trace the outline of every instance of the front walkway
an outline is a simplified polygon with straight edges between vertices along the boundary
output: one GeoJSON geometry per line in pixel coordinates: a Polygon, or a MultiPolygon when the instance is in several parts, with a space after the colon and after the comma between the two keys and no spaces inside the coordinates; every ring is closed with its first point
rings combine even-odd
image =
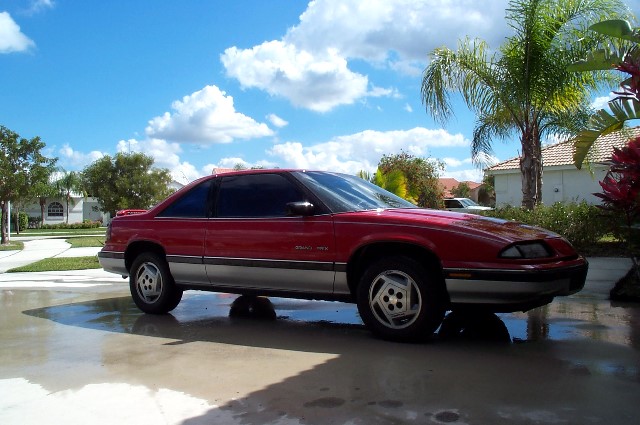
{"type": "Polygon", "coordinates": [[[70,257],[91,256],[96,255],[100,249],[99,247],[81,248],[71,248],[71,245],[61,238],[55,239],[43,239],[24,241],[24,250],[8,251],[0,251],[0,273],[3,273],[12,268],[21,267],[46,258],[57,257],[70,257]]]}

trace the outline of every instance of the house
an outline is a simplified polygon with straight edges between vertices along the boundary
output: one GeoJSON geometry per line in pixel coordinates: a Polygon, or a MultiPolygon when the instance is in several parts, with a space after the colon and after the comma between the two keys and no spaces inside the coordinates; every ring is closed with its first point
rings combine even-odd
{"type": "MultiPolygon", "coordinates": [[[[459,186],[461,182],[460,182],[454,178],[439,178],[439,184],[443,191],[444,198],[450,198],[455,197],[452,190],[459,186]]],[[[470,192],[468,197],[476,202],[479,202],[479,194],[482,184],[470,181],[464,181],[470,188],[470,192]]]]}
{"type": "MultiPolygon", "coordinates": [[[[87,220],[92,221],[99,221],[105,225],[109,222],[111,217],[109,213],[104,213],[99,210],[99,205],[97,199],[92,197],[85,197],[79,194],[73,194],[69,203],[68,220],[68,224],[77,223],[81,223],[87,220]]],[[[67,203],[65,199],[60,197],[52,197],[46,199],[44,214],[44,224],[49,225],[53,225],[63,223],[67,223],[67,203]]],[[[36,201],[20,207],[19,209],[27,214],[31,219],[40,218],[42,214],[40,204],[36,201]]],[[[173,180],[168,186],[175,192],[185,186],[185,184],[173,180]]]]}
{"type": "MultiPolygon", "coordinates": [[[[542,202],[548,205],[558,202],[568,203],[585,201],[590,204],[599,204],[601,200],[592,194],[601,192],[600,182],[606,175],[609,167],[604,163],[610,159],[614,148],[621,148],[627,145],[629,140],[640,136],[640,127],[634,127],[599,137],[591,148],[588,159],[590,164],[585,164],[580,171],[573,163],[574,146],[571,140],[550,145],[542,148],[543,175],[542,202]]],[[[500,163],[486,169],[485,173],[495,177],[494,186],[497,206],[511,205],[518,206],[522,204],[522,186],[519,162],[521,158],[517,157],[500,163]]]]}
{"type": "MultiPolygon", "coordinates": [[[[80,195],[73,195],[69,205],[69,223],[80,223],[86,220],[103,222],[107,224],[109,214],[105,214],[99,211],[98,206],[98,201],[94,198],[88,197],[86,198],[80,195]]],[[[67,209],[66,200],[62,198],[53,197],[47,198],[44,211],[44,224],[52,225],[67,222],[67,209]]],[[[39,202],[31,203],[20,209],[26,213],[30,218],[41,217],[41,210],[39,202]]]]}

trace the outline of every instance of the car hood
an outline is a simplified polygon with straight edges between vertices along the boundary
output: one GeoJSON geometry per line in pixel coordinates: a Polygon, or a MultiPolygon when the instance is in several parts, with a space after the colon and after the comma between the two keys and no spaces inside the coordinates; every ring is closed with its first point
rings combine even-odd
{"type": "Polygon", "coordinates": [[[500,219],[450,211],[425,209],[415,208],[417,209],[396,209],[361,212],[355,214],[362,214],[370,219],[388,224],[393,223],[401,225],[408,225],[449,231],[493,239],[498,239],[508,243],[526,240],[539,240],[549,238],[556,238],[560,236],[550,231],[516,222],[500,219]]]}

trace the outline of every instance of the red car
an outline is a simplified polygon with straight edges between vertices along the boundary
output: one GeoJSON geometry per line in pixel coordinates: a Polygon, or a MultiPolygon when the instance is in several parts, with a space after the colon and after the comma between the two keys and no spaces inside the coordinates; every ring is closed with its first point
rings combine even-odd
{"type": "Polygon", "coordinates": [[[584,287],[588,264],[564,238],[548,231],[512,222],[453,212],[422,209],[360,178],[331,172],[296,170],[251,170],[208,176],[193,182],[146,212],[119,215],[111,222],[104,247],[98,256],[104,270],[130,277],[131,294],[138,307],[146,313],[161,314],[169,312],[179,304],[184,290],[192,289],[249,295],[344,301],[356,303],[362,320],[374,334],[383,338],[404,341],[420,340],[432,335],[441,323],[446,311],[472,307],[494,312],[524,311],[549,303],[556,296],[573,294],[584,287]]]}

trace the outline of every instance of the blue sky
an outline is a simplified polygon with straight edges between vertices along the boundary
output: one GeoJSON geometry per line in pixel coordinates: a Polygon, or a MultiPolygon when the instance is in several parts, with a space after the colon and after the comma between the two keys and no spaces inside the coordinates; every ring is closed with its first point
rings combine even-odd
{"type": "MultiPolygon", "coordinates": [[[[482,172],[471,164],[470,147],[474,118],[462,103],[456,107],[456,116],[443,128],[425,113],[420,97],[421,76],[431,50],[444,45],[455,48],[458,40],[467,35],[484,39],[496,48],[510,32],[504,20],[506,0],[477,1],[473,0],[317,0],[312,2],[283,0],[186,1],[170,0],[146,1],[0,0],[0,124],[28,138],[39,136],[46,144],[46,155],[59,158],[58,164],[68,171],[80,170],[102,155],[125,151],[141,151],[154,157],[157,165],[170,169],[175,179],[184,183],[211,172],[214,167],[255,166],[324,169],[355,173],[361,169],[373,171],[383,154],[395,154],[403,150],[417,156],[436,158],[447,163],[443,177],[480,181],[482,172]]],[[[519,142],[495,142],[495,161],[508,159],[518,155],[519,142]]],[[[640,10],[640,0],[626,2],[635,11],[640,10]]]]}

